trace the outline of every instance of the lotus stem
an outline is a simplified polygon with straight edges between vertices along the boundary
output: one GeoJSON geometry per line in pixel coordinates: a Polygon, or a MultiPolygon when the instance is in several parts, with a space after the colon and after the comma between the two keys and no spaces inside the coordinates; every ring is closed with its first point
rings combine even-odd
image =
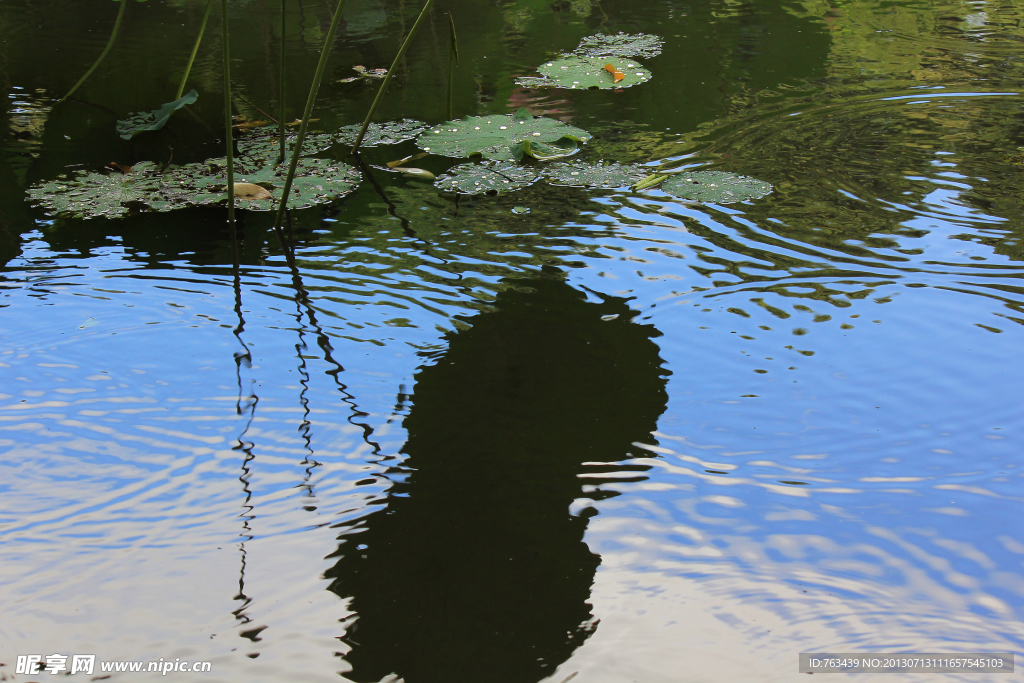
{"type": "Polygon", "coordinates": [[[281,34],[279,76],[279,129],[280,147],[279,156],[275,165],[282,163],[286,155],[285,100],[286,73],[285,69],[286,33],[286,0],[281,0],[281,34]]]}
{"type": "Polygon", "coordinates": [[[291,187],[301,153],[308,122],[311,116],[319,86],[322,78],[346,0],[339,0],[338,4],[323,47],[307,100],[297,136],[294,150],[292,155],[281,198],[275,223],[275,227],[280,227],[283,220],[291,187]]]}
{"type": "Polygon", "coordinates": [[[450,43],[449,66],[447,89],[447,117],[450,121],[454,118],[453,113],[453,91],[454,71],[458,61],[458,48],[455,28],[451,12],[449,12],[450,43]]]}
{"type": "Polygon", "coordinates": [[[114,26],[107,44],[99,57],[89,69],[64,97],[57,102],[62,102],[71,96],[88,78],[103,60],[111,49],[116,39],[122,19],[125,13],[129,0],[120,0],[121,4],[114,26]]]}
{"type": "Polygon", "coordinates": [[[228,0],[221,0],[222,14],[222,37],[224,93],[225,129],[225,136],[227,167],[227,184],[226,189],[228,201],[228,219],[229,223],[234,231],[234,183],[233,142],[232,119],[231,115],[232,107],[230,72],[230,58],[228,12],[228,0]]]}
{"type": "Polygon", "coordinates": [[[207,22],[213,5],[213,0],[207,0],[206,10],[200,27],[199,34],[196,40],[176,94],[175,99],[180,99],[184,90],[185,86],[202,40],[207,22]]]}
{"type": "Polygon", "coordinates": [[[432,4],[434,0],[427,0],[421,12],[402,45],[383,81],[364,121],[352,149],[353,153],[357,150],[361,143],[370,122],[401,60],[432,4]]]}

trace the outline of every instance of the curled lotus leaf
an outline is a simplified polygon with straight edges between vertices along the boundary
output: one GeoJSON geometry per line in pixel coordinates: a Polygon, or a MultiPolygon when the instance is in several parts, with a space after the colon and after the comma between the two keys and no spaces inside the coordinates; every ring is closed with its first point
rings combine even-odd
{"type": "Polygon", "coordinates": [[[145,131],[154,131],[164,127],[174,112],[188,104],[194,103],[198,98],[198,93],[194,89],[175,101],[164,104],[157,110],[132,114],[125,120],[117,120],[116,125],[117,132],[122,139],[128,140],[138,133],[145,131]]]}
{"type": "MultiPolygon", "coordinates": [[[[370,123],[360,145],[362,147],[395,144],[414,138],[428,128],[428,124],[417,120],[408,119],[381,123],[370,123]]],[[[340,143],[346,145],[354,145],[362,124],[353,124],[339,128],[337,138],[340,143]]]]}
{"type": "Polygon", "coordinates": [[[726,204],[761,198],[772,192],[773,186],[766,182],[749,177],[721,171],[698,171],[671,175],[660,185],[660,189],[677,198],[698,201],[707,203],[726,204]]]}
{"type": "Polygon", "coordinates": [[[570,89],[586,89],[593,88],[608,89],[629,87],[651,80],[651,71],[632,58],[599,56],[597,57],[572,54],[543,64],[537,69],[545,78],[522,78],[517,80],[517,84],[524,87],[558,87],[570,89]],[[622,76],[616,81],[616,72],[622,76]],[[606,69],[606,65],[611,65],[613,70],[606,69]]]}
{"type": "Polygon", "coordinates": [[[468,163],[457,165],[437,178],[433,185],[444,191],[466,194],[498,194],[522,189],[534,183],[540,175],[539,171],[529,167],[517,165],[508,161],[485,161],[478,163],[468,163]]]}
{"type": "Polygon", "coordinates": [[[585,37],[574,52],[580,56],[601,57],[611,56],[652,58],[660,54],[664,41],[662,37],[648,34],[629,34],[621,33],[615,34],[601,34],[585,37]]]}
{"type": "Polygon", "coordinates": [[[566,186],[601,188],[607,189],[632,186],[649,174],[649,169],[634,164],[573,162],[569,163],[561,162],[549,166],[544,169],[544,175],[548,182],[555,185],[566,186]]]}
{"type": "Polygon", "coordinates": [[[135,165],[130,173],[105,174],[81,170],[69,177],[38,183],[27,190],[29,201],[51,215],[71,216],[88,219],[98,217],[115,218],[123,216],[133,210],[159,210],[168,200],[155,164],[147,161],[135,165]]]}
{"type": "Polygon", "coordinates": [[[543,159],[555,158],[575,153],[579,142],[586,142],[592,136],[587,132],[552,118],[534,117],[525,109],[520,109],[515,114],[469,117],[430,127],[417,138],[417,145],[425,151],[449,157],[466,157],[481,156],[486,159],[508,161],[521,158],[524,154],[543,159]]]}
{"type": "MultiPolygon", "coordinates": [[[[280,152],[280,138],[278,134],[267,135],[261,134],[240,136],[238,144],[239,153],[243,157],[248,157],[251,163],[275,163],[280,152]]],[[[318,133],[306,135],[303,141],[302,150],[302,156],[308,156],[323,152],[332,147],[336,138],[328,134],[318,133]]],[[[293,153],[297,139],[297,134],[289,134],[286,138],[286,149],[287,159],[293,153]]]]}

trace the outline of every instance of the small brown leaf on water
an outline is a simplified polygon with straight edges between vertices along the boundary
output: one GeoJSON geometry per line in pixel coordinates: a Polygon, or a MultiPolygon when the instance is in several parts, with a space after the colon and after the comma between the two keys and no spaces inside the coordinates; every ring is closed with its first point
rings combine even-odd
{"type": "Polygon", "coordinates": [[[241,123],[235,124],[231,127],[234,129],[247,130],[267,125],[271,122],[260,120],[254,121],[245,121],[241,123]]]}
{"type": "Polygon", "coordinates": [[[273,199],[272,194],[262,186],[250,183],[234,183],[233,188],[235,197],[241,199],[252,200],[273,199]]]}
{"type": "Polygon", "coordinates": [[[117,171],[123,174],[127,174],[131,172],[133,166],[129,165],[124,165],[113,161],[106,164],[106,168],[108,168],[114,171],[117,171]]]}

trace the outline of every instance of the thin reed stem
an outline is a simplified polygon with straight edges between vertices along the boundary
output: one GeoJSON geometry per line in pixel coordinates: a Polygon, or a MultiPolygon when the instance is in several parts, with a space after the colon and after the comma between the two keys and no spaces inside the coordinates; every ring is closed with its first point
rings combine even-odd
{"type": "Polygon", "coordinates": [[[225,136],[227,167],[227,184],[226,189],[228,201],[228,220],[234,232],[234,210],[235,206],[234,185],[233,139],[231,110],[232,111],[230,70],[230,53],[228,15],[228,0],[221,0],[222,14],[222,37],[224,93],[225,136]]]}
{"type": "Polygon", "coordinates": [[[287,205],[288,198],[302,149],[308,123],[311,116],[319,86],[322,78],[346,0],[339,0],[338,4],[323,47],[307,100],[297,136],[278,210],[275,223],[275,228],[279,228],[282,224],[287,205]]]}
{"type": "Polygon", "coordinates": [[[187,65],[178,88],[175,99],[180,99],[184,90],[185,86],[202,40],[207,23],[213,4],[213,0],[207,0],[207,4],[201,26],[187,65]]]}
{"type": "Polygon", "coordinates": [[[285,55],[286,53],[286,31],[287,27],[286,16],[286,0],[281,0],[281,27],[280,50],[279,81],[279,129],[280,147],[279,156],[275,165],[283,163],[286,156],[285,99],[286,85],[285,55]]]}
{"type": "Polygon", "coordinates": [[[427,0],[421,12],[402,45],[383,81],[364,121],[352,149],[353,153],[359,148],[369,124],[400,62],[434,0],[427,0]]]}
{"type": "Polygon", "coordinates": [[[64,101],[74,93],[88,78],[103,60],[111,49],[116,39],[122,19],[125,13],[129,0],[120,0],[121,4],[114,26],[107,44],[99,57],[89,69],[71,89],[59,102],[64,101]]]}
{"type": "Polygon", "coordinates": [[[450,120],[454,118],[453,113],[453,87],[455,66],[458,64],[458,50],[456,34],[453,18],[451,12],[448,13],[450,33],[449,68],[447,88],[447,118],[450,120]]]}

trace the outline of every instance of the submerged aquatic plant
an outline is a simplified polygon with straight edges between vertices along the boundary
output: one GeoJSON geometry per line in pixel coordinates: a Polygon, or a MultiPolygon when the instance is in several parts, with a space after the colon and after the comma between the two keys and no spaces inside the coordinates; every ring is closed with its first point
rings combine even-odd
{"type": "Polygon", "coordinates": [[[521,159],[525,155],[540,159],[552,159],[572,155],[578,150],[578,143],[587,141],[592,136],[587,132],[554,119],[532,116],[527,109],[520,109],[515,114],[470,117],[431,127],[417,138],[417,144],[422,150],[445,156],[458,157],[481,156],[486,159],[499,160],[521,159]]]}
{"type": "Polygon", "coordinates": [[[162,105],[157,110],[132,114],[125,120],[117,120],[116,125],[117,132],[122,139],[128,140],[140,132],[158,130],[164,127],[174,113],[186,105],[194,103],[198,98],[198,92],[193,89],[184,96],[162,105]]]}

